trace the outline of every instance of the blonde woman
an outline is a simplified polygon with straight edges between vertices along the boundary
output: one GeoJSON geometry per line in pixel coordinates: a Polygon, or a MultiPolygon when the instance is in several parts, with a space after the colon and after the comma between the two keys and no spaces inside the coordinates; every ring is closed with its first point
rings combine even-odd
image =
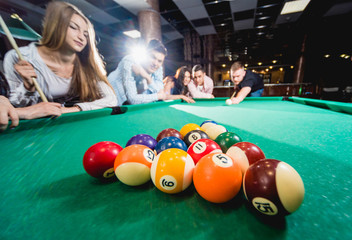
{"type": "Polygon", "coordinates": [[[112,107],[117,105],[117,98],[110,84],[107,79],[104,63],[97,50],[95,43],[95,33],[92,25],[88,19],[74,6],[68,3],[62,2],[50,2],[47,8],[43,23],[42,39],[37,43],[32,43],[25,47],[21,47],[20,51],[26,61],[19,61],[18,57],[14,50],[9,51],[4,58],[4,65],[5,75],[9,83],[10,89],[9,99],[13,106],[15,106],[20,119],[30,119],[52,115],[58,116],[63,113],[90,110],[108,107],[112,107]],[[41,102],[40,96],[35,90],[31,77],[36,77],[38,83],[50,102],[41,102]]]}

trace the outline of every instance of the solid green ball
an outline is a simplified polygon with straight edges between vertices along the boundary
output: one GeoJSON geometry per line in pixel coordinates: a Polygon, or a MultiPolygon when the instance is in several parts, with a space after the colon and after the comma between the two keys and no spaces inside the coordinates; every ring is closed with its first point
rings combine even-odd
{"type": "Polygon", "coordinates": [[[223,132],[225,133],[221,133],[215,140],[215,141],[221,148],[224,154],[225,153],[226,153],[229,148],[233,145],[239,142],[242,142],[242,140],[240,136],[232,132],[223,132]]]}

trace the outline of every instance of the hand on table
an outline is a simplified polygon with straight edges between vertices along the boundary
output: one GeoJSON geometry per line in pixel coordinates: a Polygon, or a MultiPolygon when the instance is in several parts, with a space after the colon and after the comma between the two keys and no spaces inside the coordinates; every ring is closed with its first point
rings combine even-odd
{"type": "Polygon", "coordinates": [[[19,118],[18,114],[16,110],[5,96],[0,96],[0,132],[4,131],[7,128],[9,120],[9,118],[12,122],[10,127],[14,127],[18,126],[19,122],[19,118]]]}
{"type": "Polygon", "coordinates": [[[164,91],[165,90],[161,90],[157,93],[158,99],[159,100],[166,100],[168,96],[164,91]]]}
{"type": "Polygon", "coordinates": [[[63,113],[69,113],[82,111],[80,107],[77,105],[76,105],[72,107],[61,107],[62,114],[63,113]]]}
{"type": "Polygon", "coordinates": [[[194,99],[188,97],[183,95],[181,95],[181,99],[187,102],[188,103],[195,103],[194,99]]]}
{"type": "Polygon", "coordinates": [[[17,109],[20,119],[32,119],[49,116],[59,116],[63,113],[62,108],[60,103],[50,102],[40,102],[40,103],[30,106],[22,108],[17,109]]]}
{"type": "Polygon", "coordinates": [[[236,97],[235,97],[231,99],[233,105],[234,104],[239,104],[242,100],[236,97]]]}

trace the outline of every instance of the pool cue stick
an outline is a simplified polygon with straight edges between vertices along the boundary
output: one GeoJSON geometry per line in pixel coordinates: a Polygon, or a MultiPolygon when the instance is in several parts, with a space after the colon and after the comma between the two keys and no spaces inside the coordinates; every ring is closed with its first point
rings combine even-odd
{"type": "Polygon", "coordinates": [[[234,97],[237,92],[237,91],[236,89],[230,98],[231,99],[234,97]]]}
{"type": "Polygon", "coordinates": [[[28,31],[35,35],[37,36],[35,37],[41,38],[41,35],[37,33],[37,32],[24,22],[22,18],[17,14],[12,14],[11,17],[18,20],[28,31]]]}
{"type": "MultiPolygon", "coordinates": [[[[20,60],[25,60],[20,52],[18,47],[12,35],[7,27],[7,26],[0,14],[0,24],[6,35],[11,45],[15,50],[20,60]]],[[[42,90],[37,82],[35,77],[32,77],[32,80],[36,90],[37,90],[43,102],[48,102],[48,101],[42,90]]]]}

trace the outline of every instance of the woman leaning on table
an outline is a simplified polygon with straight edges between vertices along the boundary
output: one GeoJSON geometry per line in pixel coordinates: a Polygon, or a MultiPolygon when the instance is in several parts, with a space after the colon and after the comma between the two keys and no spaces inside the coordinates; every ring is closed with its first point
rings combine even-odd
{"type": "MultiPolygon", "coordinates": [[[[21,47],[20,51],[26,61],[20,61],[14,49],[5,54],[4,63],[5,75],[10,87],[9,100],[15,108],[20,119],[30,119],[47,116],[58,116],[64,113],[90,110],[108,107],[117,106],[117,99],[113,90],[107,79],[104,63],[96,48],[95,39],[95,33],[92,24],[74,5],[63,2],[50,2],[47,8],[43,23],[42,39],[37,43],[32,43],[25,47],[21,47]],[[33,85],[32,77],[36,77],[38,84],[50,102],[42,102],[33,85]]],[[[3,97],[0,103],[0,115],[2,116],[10,109],[3,97]]],[[[5,126],[3,117],[0,125],[5,126]]],[[[16,121],[11,125],[17,125],[16,121]]]]}

